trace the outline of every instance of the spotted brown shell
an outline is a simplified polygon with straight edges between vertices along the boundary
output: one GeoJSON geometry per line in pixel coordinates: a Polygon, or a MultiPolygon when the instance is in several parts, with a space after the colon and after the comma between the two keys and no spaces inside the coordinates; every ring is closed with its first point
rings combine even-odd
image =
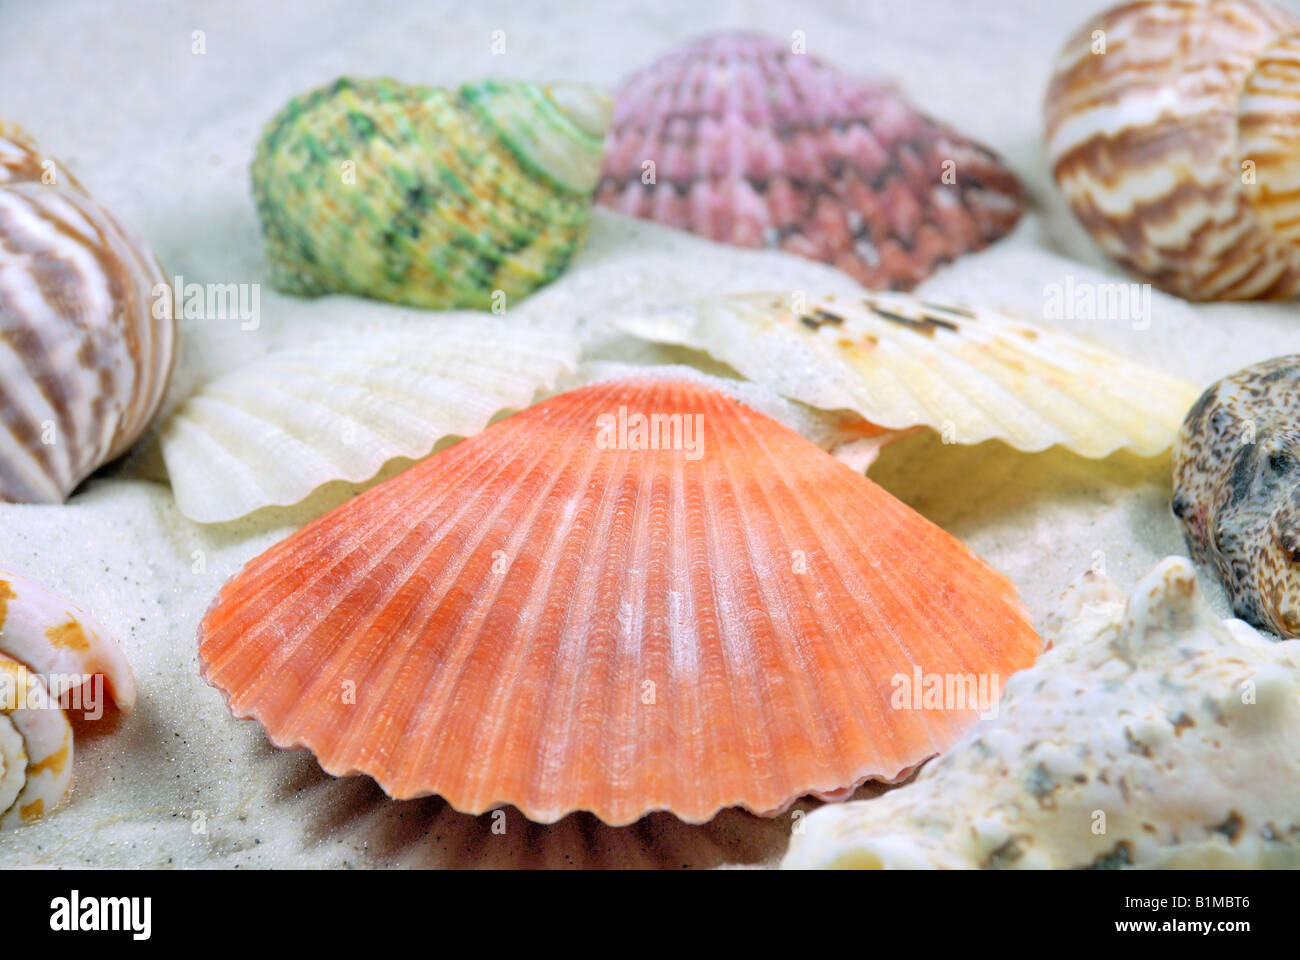
{"type": "Polygon", "coordinates": [[[1181,522],[1194,559],[1213,567],[1231,597],[1235,614],[1251,623],[1284,636],[1300,636],[1300,355],[1288,355],[1249,366],[1213,384],[1191,409],[1177,439],[1173,459],[1173,512],[1181,522]]]}

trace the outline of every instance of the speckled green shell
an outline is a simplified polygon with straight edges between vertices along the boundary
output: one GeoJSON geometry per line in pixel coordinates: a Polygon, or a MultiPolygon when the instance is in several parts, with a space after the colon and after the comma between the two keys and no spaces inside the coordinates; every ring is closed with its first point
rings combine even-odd
{"type": "Polygon", "coordinates": [[[495,290],[504,292],[508,304],[559,276],[586,235],[592,193],[600,174],[610,104],[606,95],[586,87],[486,81],[464,85],[458,91],[405,85],[390,79],[341,79],[291,100],[265,128],[252,167],[253,190],[264,233],[273,286],[283,291],[306,296],[345,292],[426,308],[490,308],[495,290]]]}

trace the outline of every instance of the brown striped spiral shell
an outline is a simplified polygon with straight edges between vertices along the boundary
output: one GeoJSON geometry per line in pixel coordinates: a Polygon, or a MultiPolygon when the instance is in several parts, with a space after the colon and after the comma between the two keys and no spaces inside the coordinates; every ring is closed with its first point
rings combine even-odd
{"type": "Polygon", "coordinates": [[[1165,0],[1125,4],[1100,14],[1070,38],[1058,59],[1045,102],[1047,152],[1058,184],[1080,221],[1107,254],[1166,291],[1194,300],[1285,298],[1300,295],[1300,20],[1262,0],[1165,0]]]}
{"type": "Polygon", "coordinates": [[[166,281],[153,254],[88,195],[75,180],[19,130],[0,121],[0,501],[60,503],[94,470],[124,453],[144,430],[163,400],[174,356],[175,330],[168,296],[155,318],[153,289],[166,281]]]}

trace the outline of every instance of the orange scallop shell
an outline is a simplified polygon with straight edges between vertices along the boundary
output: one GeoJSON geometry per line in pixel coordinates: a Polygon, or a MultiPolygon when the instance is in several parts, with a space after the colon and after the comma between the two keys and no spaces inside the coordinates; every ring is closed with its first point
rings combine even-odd
{"type": "Polygon", "coordinates": [[[902,709],[894,701],[898,676],[1007,676],[1033,662],[1041,646],[1012,584],[951,536],[778,422],[698,383],[641,378],[578,388],[514,415],[341,506],[253,560],[225,586],[200,627],[200,658],[205,679],[225,692],[235,715],[259,719],[277,746],[308,746],[331,774],[367,773],[396,799],[436,793],[470,814],[513,803],[530,819],[547,823],[580,809],[618,826],[660,809],[699,823],[728,805],[771,814],[806,793],[832,794],[871,778],[895,778],[949,745],[977,718],[977,709],[902,709]],[[652,432],[660,449],[644,449],[636,414],[674,416],[699,432],[652,432]]]}

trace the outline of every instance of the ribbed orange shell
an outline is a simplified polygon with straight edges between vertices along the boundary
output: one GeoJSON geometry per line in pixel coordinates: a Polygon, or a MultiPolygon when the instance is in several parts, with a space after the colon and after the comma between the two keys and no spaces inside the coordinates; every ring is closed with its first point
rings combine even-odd
{"type": "Polygon", "coordinates": [[[593,385],[565,393],[508,418],[335,509],[255,559],[224,587],[199,629],[203,676],[225,692],[236,716],[257,718],[279,746],[307,745],[331,774],[368,773],[396,799],[438,793],[460,811],[478,813],[508,802],[542,823],[581,809],[619,826],[657,809],[700,823],[727,805],[772,813],[807,793],[829,794],[871,778],[894,778],[951,744],[976,717],[974,710],[903,710],[890,707],[895,674],[997,674],[1001,682],[1034,660],[1041,645],[1012,584],[948,534],[784,426],[700,384],[650,379],[593,385]],[[626,413],[701,415],[702,456],[680,449],[622,449],[599,444],[601,415],[617,416],[626,413]]]}

